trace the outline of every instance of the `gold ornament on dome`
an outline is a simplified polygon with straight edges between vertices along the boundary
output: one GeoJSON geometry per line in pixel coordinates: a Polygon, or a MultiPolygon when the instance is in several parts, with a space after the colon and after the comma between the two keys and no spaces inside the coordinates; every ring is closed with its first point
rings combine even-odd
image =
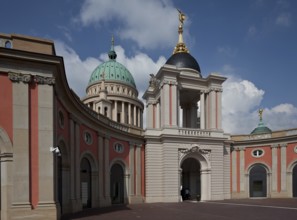
{"type": "Polygon", "coordinates": [[[180,53],[184,52],[189,53],[189,52],[184,42],[183,41],[183,24],[186,18],[185,14],[181,11],[182,10],[177,9],[179,14],[179,20],[180,24],[179,22],[178,32],[179,36],[178,37],[178,42],[174,49],[173,54],[180,53]]]}

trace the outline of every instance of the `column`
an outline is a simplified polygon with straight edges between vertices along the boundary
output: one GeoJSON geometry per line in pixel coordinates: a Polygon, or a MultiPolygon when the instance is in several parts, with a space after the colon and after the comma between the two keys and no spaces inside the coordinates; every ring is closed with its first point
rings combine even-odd
{"type": "Polygon", "coordinates": [[[136,121],[137,109],[135,105],[134,106],[134,110],[133,114],[134,112],[133,118],[134,116],[134,121],[133,125],[137,126],[136,122],[138,121],[136,121]]]}
{"type": "MultiPolygon", "coordinates": [[[[131,125],[132,125],[131,121],[132,117],[131,112],[131,105],[132,104],[128,103],[128,124],[131,125]]],[[[135,122],[134,120],[133,125],[135,122]]],[[[134,105],[134,107],[135,107],[135,106],[134,105]]]]}
{"type": "Polygon", "coordinates": [[[138,119],[138,123],[137,126],[140,127],[141,127],[141,110],[139,107],[137,112],[138,114],[137,115],[138,119]]]}
{"type": "Polygon", "coordinates": [[[278,164],[277,151],[278,145],[276,144],[271,146],[272,152],[272,171],[271,175],[272,181],[272,192],[276,192],[277,190],[277,168],[278,164]]]}
{"type": "Polygon", "coordinates": [[[118,108],[117,110],[118,106],[117,108],[118,101],[116,100],[114,100],[114,109],[113,120],[116,121],[117,121],[117,116],[118,108]]]}
{"type": "Polygon", "coordinates": [[[218,92],[217,90],[217,104],[216,102],[217,108],[216,106],[217,112],[217,129],[222,129],[222,91],[221,88],[218,92]]]}
{"type": "Polygon", "coordinates": [[[216,127],[216,93],[213,88],[210,92],[210,98],[209,103],[210,101],[209,105],[210,104],[209,106],[209,110],[208,114],[210,114],[209,117],[209,121],[210,119],[209,123],[210,129],[215,129],[216,127]]]}
{"type": "Polygon", "coordinates": [[[205,92],[203,91],[201,91],[200,96],[200,129],[205,129],[205,92]]]}
{"type": "Polygon", "coordinates": [[[161,121],[160,116],[160,104],[158,101],[156,104],[156,113],[155,111],[156,120],[155,124],[156,128],[160,128],[160,119],[161,121]]]}
{"type": "Polygon", "coordinates": [[[286,175],[287,169],[286,171],[287,158],[286,156],[287,144],[283,144],[279,145],[281,146],[281,191],[286,191],[287,189],[287,183],[286,179],[287,173],[286,175]]]}
{"type": "Polygon", "coordinates": [[[154,128],[153,127],[153,103],[150,99],[147,103],[147,110],[146,121],[146,125],[148,129],[154,128]]]}
{"type": "Polygon", "coordinates": [[[168,83],[164,83],[163,85],[161,98],[163,99],[161,100],[162,106],[162,113],[161,111],[162,117],[162,122],[161,126],[167,126],[169,125],[169,121],[170,113],[169,115],[170,109],[169,104],[169,87],[168,83]]]}
{"type": "Polygon", "coordinates": [[[125,123],[125,104],[122,100],[122,105],[121,118],[121,123],[125,123]]]}
{"type": "Polygon", "coordinates": [[[176,127],[178,124],[178,108],[179,106],[177,104],[177,88],[176,83],[170,85],[171,102],[170,105],[171,103],[170,109],[171,107],[171,126],[176,127]]]}

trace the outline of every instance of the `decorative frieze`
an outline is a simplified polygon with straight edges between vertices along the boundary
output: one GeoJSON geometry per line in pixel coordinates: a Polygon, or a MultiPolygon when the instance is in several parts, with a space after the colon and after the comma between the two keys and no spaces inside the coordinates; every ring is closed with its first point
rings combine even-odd
{"type": "Polygon", "coordinates": [[[55,83],[55,78],[53,77],[46,77],[37,75],[27,74],[11,72],[8,73],[8,77],[11,81],[15,82],[19,82],[28,83],[35,82],[38,84],[54,85],[55,83]]]}

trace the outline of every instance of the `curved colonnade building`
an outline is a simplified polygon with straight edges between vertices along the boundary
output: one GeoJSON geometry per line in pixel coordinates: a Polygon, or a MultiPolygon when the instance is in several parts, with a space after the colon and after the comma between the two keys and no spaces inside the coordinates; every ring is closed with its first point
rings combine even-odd
{"type": "Polygon", "coordinates": [[[22,217],[33,219],[59,219],[62,214],[77,212],[85,208],[103,207],[123,203],[178,202],[182,201],[181,191],[188,189],[191,198],[204,201],[254,197],[287,198],[297,197],[297,129],[272,131],[263,124],[261,111],[259,125],[249,135],[232,135],[224,133],[222,126],[221,104],[222,84],[227,78],[212,73],[203,78],[198,61],[188,52],[182,38],[182,22],[179,27],[179,40],[172,55],[156,74],[152,74],[144,95],[145,105],[138,98],[138,91],[131,73],[121,64],[116,61],[116,54],[113,41],[109,54],[109,60],[99,65],[92,73],[86,90],[86,95],[81,100],[69,87],[66,77],[63,58],[56,55],[53,41],[19,35],[0,34],[0,109],[1,219],[16,219],[22,217]],[[146,130],[143,129],[143,111],[146,111],[146,130]]]}

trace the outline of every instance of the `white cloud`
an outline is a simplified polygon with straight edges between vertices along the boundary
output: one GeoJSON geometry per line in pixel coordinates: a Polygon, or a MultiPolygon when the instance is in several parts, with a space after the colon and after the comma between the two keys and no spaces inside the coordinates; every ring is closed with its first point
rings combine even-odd
{"type": "Polygon", "coordinates": [[[85,26],[92,25],[99,25],[103,23],[109,23],[113,22],[112,25],[113,31],[117,31],[118,36],[124,39],[129,39],[135,41],[140,48],[144,48],[155,49],[153,48],[172,46],[177,40],[177,34],[178,18],[177,11],[172,4],[170,0],[152,0],[148,1],[144,0],[110,0],[106,1],[94,0],[86,0],[84,3],[79,16],[77,19],[85,26]],[[116,21],[120,26],[116,26],[116,21]]]}
{"type": "Polygon", "coordinates": [[[276,18],[275,23],[277,25],[285,27],[289,27],[291,24],[291,14],[289,13],[283,13],[281,14],[276,18]]]}
{"type": "Polygon", "coordinates": [[[97,65],[99,65],[102,61],[96,58],[90,57],[86,58],[85,60],[81,60],[81,59],[77,53],[71,48],[61,41],[55,41],[55,46],[57,54],[58,55],[63,57],[64,59],[65,69],[68,82],[69,86],[81,97],[85,95],[85,90],[87,86],[90,75],[97,65]]]}
{"type": "MultiPolygon", "coordinates": [[[[227,80],[223,85],[222,108],[223,127],[224,131],[233,134],[248,134],[257,126],[259,121],[258,114],[258,109],[263,106],[260,105],[264,97],[264,91],[256,87],[252,82],[238,78],[229,75],[227,80]]],[[[297,127],[297,108],[291,104],[286,103],[284,104],[280,104],[274,107],[270,108],[264,108],[263,120],[266,126],[273,130],[287,129],[297,127]]]]}
{"type": "MultiPolygon", "coordinates": [[[[63,56],[65,65],[66,73],[69,85],[81,98],[85,95],[85,91],[91,74],[96,67],[97,66],[108,59],[107,53],[103,53],[97,58],[93,57],[89,57],[82,61],[78,54],[71,48],[59,40],[55,42],[56,50],[58,55],[63,56]]],[[[139,92],[139,97],[140,99],[145,89],[147,88],[149,80],[149,73],[154,73],[155,74],[158,70],[166,61],[164,56],[159,57],[157,61],[152,60],[148,55],[140,52],[135,55],[136,56],[129,57],[125,54],[125,50],[120,46],[115,46],[115,50],[117,54],[117,61],[124,65],[131,73],[133,76],[139,92]]]]}

